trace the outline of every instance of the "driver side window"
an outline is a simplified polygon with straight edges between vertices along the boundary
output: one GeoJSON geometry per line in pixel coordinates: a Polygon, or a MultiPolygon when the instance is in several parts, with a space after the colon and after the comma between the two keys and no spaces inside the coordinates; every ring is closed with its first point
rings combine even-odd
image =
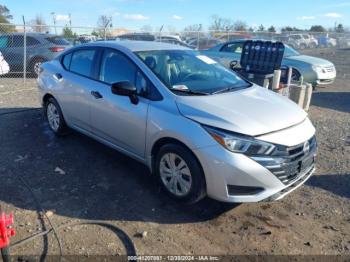
{"type": "Polygon", "coordinates": [[[228,44],[223,47],[221,51],[224,52],[228,52],[232,53],[241,54],[242,52],[243,47],[243,43],[230,43],[232,44],[228,44]]]}
{"type": "Polygon", "coordinates": [[[144,96],[149,93],[149,89],[150,83],[133,63],[126,57],[122,54],[116,51],[107,49],[104,52],[102,57],[100,69],[99,80],[104,82],[110,84],[123,81],[128,81],[136,87],[138,95],[144,96]]]}

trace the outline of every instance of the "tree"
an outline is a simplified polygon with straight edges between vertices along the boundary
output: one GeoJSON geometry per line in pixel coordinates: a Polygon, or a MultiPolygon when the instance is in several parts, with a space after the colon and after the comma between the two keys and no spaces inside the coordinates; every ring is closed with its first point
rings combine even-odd
{"type": "Polygon", "coordinates": [[[326,30],[323,26],[319,25],[315,25],[311,26],[311,27],[309,31],[314,32],[325,32],[326,30]]]}
{"type": "Polygon", "coordinates": [[[191,24],[193,25],[189,25],[184,28],[183,36],[187,38],[191,38],[198,37],[198,35],[203,35],[202,29],[203,31],[203,29],[201,24],[191,24]]]}
{"type": "Polygon", "coordinates": [[[265,31],[265,27],[261,24],[258,29],[258,31],[262,32],[265,31]]]}
{"type": "Polygon", "coordinates": [[[282,32],[290,32],[305,31],[296,27],[286,26],[281,29],[282,32]]]}
{"type": "Polygon", "coordinates": [[[35,19],[30,21],[30,23],[29,23],[31,26],[33,31],[35,32],[44,33],[49,31],[49,28],[46,23],[44,19],[41,15],[37,15],[35,19]]]}
{"type": "Polygon", "coordinates": [[[230,19],[221,17],[217,15],[213,15],[211,18],[211,23],[209,27],[209,30],[214,31],[233,31],[235,26],[234,25],[234,24],[230,19]]]}
{"type": "Polygon", "coordinates": [[[268,28],[268,32],[275,33],[276,31],[275,27],[273,25],[268,28]]]}
{"type": "Polygon", "coordinates": [[[111,36],[111,34],[109,30],[107,28],[112,26],[111,20],[112,22],[112,18],[105,15],[100,15],[98,19],[97,23],[98,31],[97,29],[98,36],[102,38],[111,36]]]}
{"type": "Polygon", "coordinates": [[[249,27],[248,31],[250,32],[254,32],[256,30],[252,27],[249,27]]]}
{"type": "Polygon", "coordinates": [[[10,11],[5,5],[1,5],[0,3],[0,23],[5,24],[9,24],[7,25],[1,25],[0,28],[0,33],[12,32],[15,31],[15,26],[10,24],[10,21],[8,20],[12,20],[13,16],[10,13],[10,11]]]}
{"type": "Polygon", "coordinates": [[[248,26],[246,22],[239,20],[238,20],[234,22],[233,25],[235,31],[247,31],[248,26]]]}
{"type": "Polygon", "coordinates": [[[73,32],[67,25],[63,28],[62,33],[63,37],[67,39],[72,39],[76,38],[77,34],[76,36],[76,33],[73,33],[73,32]]]}
{"type": "Polygon", "coordinates": [[[345,31],[345,30],[342,24],[338,24],[336,28],[336,32],[339,33],[344,33],[345,31]]]}
{"type": "Polygon", "coordinates": [[[4,5],[0,5],[0,23],[11,23],[8,21],[13,19],[13,17],[10,13],[10,10],[4,5]]]}
{"type": "Polygon", "coordinates": [[[98,38],[99,37],[99,33],[96,31],[94,30],[96,29],[94,29],[91,34],[92,35],[97,37],[98,38]]]}

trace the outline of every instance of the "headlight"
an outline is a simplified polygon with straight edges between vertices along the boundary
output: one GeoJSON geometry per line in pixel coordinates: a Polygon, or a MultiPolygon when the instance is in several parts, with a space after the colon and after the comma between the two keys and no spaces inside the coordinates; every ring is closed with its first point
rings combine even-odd
{"type": "Polygon", "coordinates": [[[319,66],[314,66],[313,64],[312,69],[317,73],[326,73],[326,71],[323,67],[319,66]]]}
{"type": "Polygon", "coordinates": [[[204,129],[220,144],[228,150],[232,152],[245,154],[246,155],[253,156],[264,155],[268,155],[274,150],[275,146],[269,143],[257,140],[253,138],[241,136],[214,128],[213,127],[203,126],[204,129]]]}

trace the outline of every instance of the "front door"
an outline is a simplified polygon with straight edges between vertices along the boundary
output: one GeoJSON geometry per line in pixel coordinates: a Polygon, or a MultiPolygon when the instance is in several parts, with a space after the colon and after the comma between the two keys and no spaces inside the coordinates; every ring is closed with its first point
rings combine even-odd
{"type": "Polygon", "coordinates": [[[91,128],[93,133],[113,144],[143,159],[145,152],[145,141],[147,117],[149,102],[147,98],[141,97],[147,82],[136,66],[123,54],[113,49],[105,49],[102,55],[100,68],[98,77],[100,82],[96,82],[93,92],[97,95],[91,102],[91,128]],[[130,102],[129,97],[112,94],[111,89],[111,84],[122,81],[128,81],[138,88],[139,97],[139,101],[136,105],[130,102]]]}

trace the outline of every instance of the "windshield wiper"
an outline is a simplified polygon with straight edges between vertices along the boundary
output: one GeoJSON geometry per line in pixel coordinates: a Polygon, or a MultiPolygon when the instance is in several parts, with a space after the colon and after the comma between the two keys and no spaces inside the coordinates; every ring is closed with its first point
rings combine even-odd
{"type": "Polygon", "coordinates": [[[188,89],[175,89],[171,88],[170,90],[178,92],[186,93],[192,95],[210,95],[210,93],[203,92],[199,91],[195,91],[188,89]]]}
{"type": "Polygon", "coordinates": [[[218,94],[232,91],[233,90],[237,89],[237,87],[230,87],[226,88],[216,91],[210,94],[213,94],[211,95],[218,94]]]}

